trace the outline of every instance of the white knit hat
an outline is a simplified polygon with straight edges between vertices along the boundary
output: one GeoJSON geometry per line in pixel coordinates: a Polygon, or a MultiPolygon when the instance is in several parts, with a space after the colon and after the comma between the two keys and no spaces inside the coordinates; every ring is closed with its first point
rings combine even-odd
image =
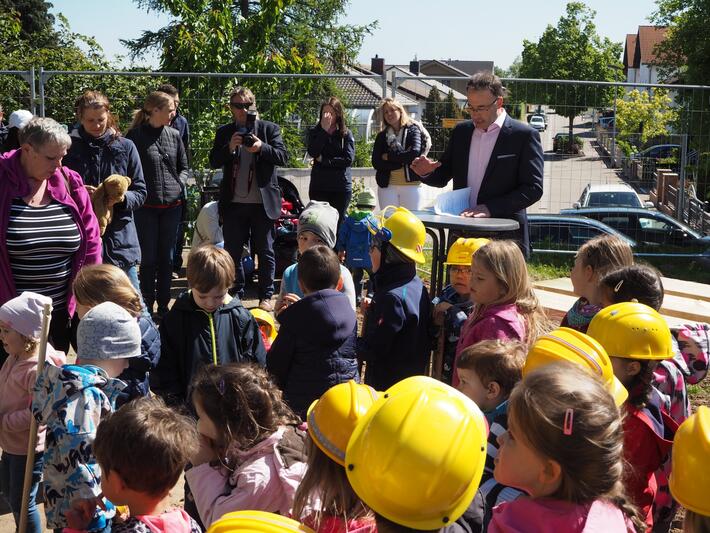
{"type": "Polygon", "coordinates": [[[51,305],[52,301],[50,297],[33,292],[25,291],[20,295],[8,301],[0,307],[0,321],[8,325],[8,327],[21,334],[32,339],[38,340],[41,334],[43,306],[47,303],[51,305]]]}
{"type": "Polygon", "coordinates": [[[136,319],[120,306],[112,302],[104,302],[90,309],[80,321],[77,331],[77,357],[81,359],[107,360],[134,357],[141,354],[141,332],[136,319]]]}

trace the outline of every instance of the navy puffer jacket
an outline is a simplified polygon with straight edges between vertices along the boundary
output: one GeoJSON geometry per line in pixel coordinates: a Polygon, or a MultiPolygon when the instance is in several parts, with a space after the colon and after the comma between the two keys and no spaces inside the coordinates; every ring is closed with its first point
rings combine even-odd
{"type": "Polygon", "coordinates": [[[144,314],[138,320],[142,337],[141,342],[141,356],[129,358],[129,366],[118,377],[129,385],[119,395],[117,399],[117,408],[131,400],[148,395],[150,391],[149,382],[149,375],[157,366],[160,358],[161,344],[160,334],[155,324],[148,314],[144,314]]]}
{"type": "Polygon", "coordinates": [[[118,136],[110,129],[98,138],[91,137],[82,126],[71,132],[72,144],[62,163],[80,174],[85,184],[96,187],[113,173],[127,176],[132,180],[123,202],[114,205],[112,220],[102,237],[102,248],[103,262],[125,269],[140,262],[140,249],[133,216],[133,212],[142,206],[146,198],[146,186],[139,154],[133,142],[125,137],[118,136]]]}
{"type": "Polygon", "coordinates": [[[325,131],[319,124],[309,131],[308,148],[308,154],[314,158],[309,187],[311,191],[350,192],[352,187],[352,167],[355,156],[355,146],[353,134],[348,130],[344,137],[337,129],[332,135],[325,131]]]}
{"type": "Polygon", "coordinates": [[[309,405],[332,386],[351,380],[360,381],[356,356],[357,326],[355,314],[347,296],[336,290],[328,289],[312,293],[287,308],[279,314],[280,330],[267,356],[267,368],[283,391],[285,399],[294,412],[304,418],[309,405]]]}

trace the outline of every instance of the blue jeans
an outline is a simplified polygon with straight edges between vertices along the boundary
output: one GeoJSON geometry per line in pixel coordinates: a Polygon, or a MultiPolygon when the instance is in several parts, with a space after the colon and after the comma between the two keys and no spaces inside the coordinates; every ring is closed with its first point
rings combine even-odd
{"type": "Polygon", "coordinates": [[[157,208],[143,207],[134,213],[136,226],[141,249],[141,261],[139,273],[141,292],[148,312],[153,312],[153,305],[157,298],[158,310],[167,310],[170,299],[170,293],[172,274],[173,255],[177,233],[177,228],[181,220],[182,206],[178,205],[173,207],[163,208],[157,208]]]}
{"type": "Polygon", "coordinates": [[[250,235],[255,249],[250,252],[258,254],[258,263],[259,299],[269,299],[273,294],[276,262],[273,248],[275,236],[274,221],[267,216],[262,204],[246,204],[232,203],[227,205],[223,215],[224,246],[233,258],[236,268],[236,277],[235,288],[241,299],[244,294],[245,278],[241,257],[244,244],[249,243],[250,235]]]}
{"type": "MultiPolygon", "coordinates": [[[[24,472],[27,459],[27,455],[14,455],[3,451],[0,461],[0,488],[13,513],[16,525],[19,527],[24,478],[24,472]]],[[[36,503],[36,497],[41,477],[43,458],[43,452],[35,454],[29,500],[27,529],[27,533],[41,533],[42,531],[40,515],[36,503]]]]}

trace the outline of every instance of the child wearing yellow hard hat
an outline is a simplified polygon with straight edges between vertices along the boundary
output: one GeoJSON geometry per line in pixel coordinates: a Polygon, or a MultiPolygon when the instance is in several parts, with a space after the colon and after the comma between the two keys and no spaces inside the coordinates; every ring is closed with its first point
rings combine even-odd
{"type": "Polygon", "coordinates": [[[349,381],[332,387],[309,407],[307,416],[308,428],[307,450],[308,454],[308,468],[295,496],[292,515],[319,533],[352,532],[364,533],[377,532],[373,513],[354,492],[349,483],[344,465],[347,444],[358,421],[366,414],[377,398],[377,392],[368,386],[349,381]]]}
{"type": "Polygon", "coordinates": [[[675,436],[674,448],[672,454],[672,472],[670,480],[670,487],[673,497],[686,509],[683,526],[683,530],[687,533],[702,533],[710,531],[710,477],[709,473],[710,457],[710,408],[706,406],[700,406],[695,414],[686,420],[679,428],[675,436]]]}
{"type": "Polygon", "coordinates": [[[470,298],[470,282],[471,260],[474,253],[482,246],[488,243],[490,239],[480,238],[458,238],[449,249],[445,264],[448,268],[449,278],[449,284],[444,287],[441,293],[433,299],[432,321],[438,328],[438,349],[442,350],[442,357],[441,380],[446,383],[452,384],[453,368],[457,342],[459,338],[461,327],[471,312],[474,304],[470,298]]]}
{"type": "Polygon", "coordinates": [[[374,295],[366,310],[362,334],[357,343],[358,360],[367,362],[365,382],[378,390],[384,390],[398,381],[409,376],[427,373],[430,353],[429,323],[430,315],[430,299],[426,288],[416,272],[416,265],[424,262],[425,227],[413,213],[402,207],[387,206],[381,213],[380,228],[370,228],[374,235],[370,248],[373,274],[374,295]]]}
{"type": "Polygon", "coordinates": [[[639,507],[650,531],[654,525],[653,507],[663,499],[657,501],[659,484],[663,484],[662,468],[670,453],[673,443],[673,437],[678,425],[663,409],[655,397],[659,393],[652,387],[653,373],[659,362],[673,356],[671,333],[666,322],[657,311],[643,304],[635,302],[622,302],[605,308],[595,315],[589,325],[588,334],[602,345],[611,359],[615,375],[629,392],[629,397],[624,405],[624,453],[632,472],[627,481],[627,487],[634,504],[639,507]]]}

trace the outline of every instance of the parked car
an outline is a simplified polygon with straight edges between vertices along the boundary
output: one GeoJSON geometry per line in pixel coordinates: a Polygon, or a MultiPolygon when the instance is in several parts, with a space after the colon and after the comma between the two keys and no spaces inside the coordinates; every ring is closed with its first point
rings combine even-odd
{"type": "Polygon", "coordinates": [[[582,244],[595,237],[603,235],[615,235],[628,242],[630,246],[635,247],[637,243],[622,233],[602,223],[587,217],[564,215],[548,215],[530,214],[528,218],[530,241],[533,251],[568,253],[575,253],[582,244]]]}
{"type": "Polygon", "coordinates": [[[710,257],[710,236],[704,236],[681,222],[659,211],[633,208],[610,208],[594,208],[561,210],[561,214],[572,214],[586,217],[601,222],[632,239],[645,251],[651,252],[660,250],[671,253],[698,254],[710,257]]]}
{"type": "Polygon", "coordinates": [[[544,118],[539,115],[534,115],[533,117],[532,115],[530,122],[530,126],[534,128],[539,131],[545,131],[546,129],[546,124],[544,118]]]}
{"type": "Polygon", "coordinates": [[[651,146],[639,152],[632,154],[630,158],[635,159],[643,160],[647,159],[654,159],[656,160],[679,156],[680,149],[680,145],[676,144],[660,144],[651,146]]]}
{"type": "Polygon", "coordinates": [[[640,208],[655,207],[652,202],[643,202],[633,188],[626,184],[620,183],[616,184],[588,184],[583,191],[578,201],[571,204],[574,209],[590,207],[621,207],[640,208]]]}

